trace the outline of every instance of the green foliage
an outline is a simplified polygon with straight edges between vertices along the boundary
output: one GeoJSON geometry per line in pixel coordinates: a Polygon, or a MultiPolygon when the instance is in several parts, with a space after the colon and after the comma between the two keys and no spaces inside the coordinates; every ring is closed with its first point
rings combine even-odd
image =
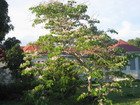
{"type": "Polygon", "coordinates": [[[23,62],[23,56],[24,58],[23,52],[19,44],[20,44],[20,41],[14,37],[12,38],[8,38],[3,44],[3,45],[5,48],[6,58],[7,66],[11,71],[12,69],[12,73],[14,76],[18,76],[16,75],[20,74],[19,67],[22,62],[23,62]]]}
{"type": "Polygon", "coordinates": [[[44,88],[42,88],[44,87],[40,85],[38,86],[34,89],[26,93],[26,98],[25,96],[23,105],[48,105],[47,102],[47,98],[42,95],[43,92],[42,92],[44,88]]]}
{"type": "Polygon", "coordinates": [[[12,48],[12,47],[18,44],[19,45],[21,43],[20,40],[19,40],[14,37],[10,38],[9,38],[4,41],[3,45],[7,51],[8,50],[12,48]]]}
{"type": "MultiPolygon", "coordinates": [[[[108,98],[112,100],[113,104],[114,105],[139,105],[140,103],[140,99],[139,97],[140,91],[139,87],[140,89],[140,82],[139,80],[137,81],[133,81],[132,85],[133,85],[135,89],[133,91],[133,86],[132,88],[129,84],[131,83],[127,81],[122,81],[120,84],[123,90],[123,93],[120,94],[120,93],[113,92],[108,95],[108,98]],[[132,96],[128,96],[131,92],[132,90],[134,95],[132,96]]],[[[75,100],[72,98],[70,99],[65,100],[67,99],[65,99],[63,103],[60,99],[60,101],[56,101],[56,100],[51,103],[48,103],[47,105],[96,105],[88,102],[84,103],[83,102],[77,103],[72,102],[75,100]]],[[[22,102],[23,101],[19,101],[15,100],[17,101],[13,100],[15,101],[0,101],[0,105],[23,105],[22,102]]],[[[30,103],[28,104],[24,104],[27,105],[31,105],[30,103]]],[[[80,89],[79,91],[84,91],[80,89]]],[[[46,105],[46,102],[45,104],[43,105],[46,105]]]]}
{"type": "MultiPolygon", "coordinates": [[[[36,94],[38,94],[38,98],[44,97],[45,99],[43,100],[46,100],[46,97],[49,100],[56,99],[56,100],[60,99],[60,100],[71,96],[75,94],[76,92],[76,90],[80,84],[79,78],[77,74],[78,74],[78,70],[77,72],[75,68],[77,68],[75,64],[73,62],[66,59],[62,57],[61,57],[56,60],[48,60],[46,63],[47,67],[46,65],[45,68],[43,64],[39,64],[35,67],[32,67],[31,70],[27,70],[26,68],[23,72],[24,73],[27,75],[35,75],[33,76],[37,78],[36,79],[39,85],[36,86],[29,94],[33,93],[32,96],[33,97],[35,98],[36,96],[36,94]],[[70,65],[72,66],[69,66],[70,65]]],[[[26,96],[29,98],[31,98],[27,96],[29,95],[26,96]]]]}
{"type": "Polygon", "coordinates": [[[128,43],[135,46],[140,47],[140,38],[136,38],[134,39],[130,39],[129,38],[128,43]]]}
{"type": "MultiPolygon", "coordinates": [[[[51,34],[47,35],[41,36],[37,42],[38,46],[40,47],[43,52],[47,51],[48,57],[46,63],[34,65],[30,71],[25,69],[24,73],[32,75],[37,78],[36,82],[38,82],[41,87],[43,86],[42,90],[38,89],[38,85],[35,89],[35,93],[38,92],[40,97],[48,95],[44,97],[51,100],[58,99],[64,99],[70,96],[75,93],[77,87],[79,89],[79,79],[83,80],[87,80],[86,85],[88,89],[85,91],[83,91],[78,99],[79,100],[84,98],[87,99],[93,103],[97,103],[102,104],[106,102],[111,104],[109,100],[108,101],[106,97],[109,92],[113,91],[118,90],[120,86],[110,79],[111,76],[117,77],[112,73],[116,71],[121,72],[121,70],[128,62],[128,56],[126,52],[121,49],[112,47],[117,41],[108,36],[106,32],[98,30],[95,24],[100,22],[98,20],[90,18],[86,13],[87,9],[87,5],[81,4],[77,5],[75,1],[69,1],[65,4],[60,2],[55,2],[39,4],[38,6],[29,9],[36,15],[33,25],[43,24],[45,29],[49,29],[51,34]],[[45,89],[48,93],[42,93],[45,89]]],[[[109,32],[115,32],[117,31],[111,30],[109,32]]],[[[86,86],[83,83],[82,86],[86,86]]]]}
{"type": "Polygon", "coordinates": [[[10,21],[10,17],[8,15],[8,5],[6,1],[4,0],[0,0],[0,43],[3,39],[4,40],[6,34],[12,29],[13,29],[13,27],[10,23],[9,25],[10,21]]]}
{"type": "Polygon", "coordinates": [[[24,63],[23,62],[20,66],[21,69],[30,68],[32,65],[31,60],[32,62],[33,58],[31,55],[25,54],[24,59],[23,57],[24,63]]]}
{"type": "Polygon", "coordinates": [[[113,29],[108,29],[108,32],[118,34],[118,32],[113,29]]]}
{"type": "MultiPolygon", "coordinates": [[[[13,74],[11,79],[11,77],[10,76],[11,82],[6,83],[8,84],[2,84],[1,82],[0,87],[0,94],[1,92],[0,96],[0,100],[21,100],[21,97],[22,99],[25,91],[33,89],[36,85],[33,81],[35,79],[31,76],[25,76],[27,75],[21,76],[21,69],[18,67],[18,69],[11,70],[11,72],[6,72],[7,74],[4,79],[8,78],[7,79],[8,79],[11,74],[13,74]],[[18,70],[20,69],[20,71],[18,70]]],[[[12,61],[11,63],[15,61],[9,60],[12,61]]],[[[3,71],[6,70],[5,68],[3,71]]],[[[17,60],[14,58],[13,58],[13,59],[17,60]]],[[[14,54],[13,56],[15,57],[14,54]]],[[[6,81],[8,80],[4,80],[6,81]]]]}
{"type": "Polygon", "coordinates": [[[28,82],[26,81],[27,82],[23,81],[17,81],[14,83],[4,84],[0,84],[0,94],[1,92],[0,96],[0,100],[19,100],[23,97],[24,91],[26,91],[30,89],[32,89],[32,85],[30,83],[28,79],[28,82]]]}
{"type": "Polygon", "coordinates": [[[108,95],[108,98],[112,100],[113,101],[113,105],[139,105],[139,100],[138,102],[139,98],[140,90],[139,91],[140,84],[139,80],[137,81],[131,81],[133,82],[127,81],[121,81],[117,82],[121,85],[122,91],[123,92],[119,93],[113,92],[108,95]]]}

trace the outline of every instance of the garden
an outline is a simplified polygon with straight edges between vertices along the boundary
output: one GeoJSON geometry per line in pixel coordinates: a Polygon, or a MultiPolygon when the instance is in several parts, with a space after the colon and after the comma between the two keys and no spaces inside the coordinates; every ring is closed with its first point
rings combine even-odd
{"type": "Polygon", "coordinates": [[[32,46],[36,46],[38,50],[29,52],[24,52],[23,46],[20,46],[20,41],[14,37],[5,39],[5,35],[14,28],[10,23],[10,18],[7,13],[8,13],[8,3],[4,0],[1,2],[0,0],[0,4],[6,5],[1,8],[6,11],[2,11],[4,18],[0,18],[4,26],[5,25],[6,29],[0,30],[0,35],[3,37],[0,37],[1,45],[0,52],[2,56],[1,59],[2,67],[0,67],[2,76],[0,78],[0,104],[3,105],[113,105],[136,105],[140,104],[139,98],[140,90],[140,81],[135,79],[130,75],[122,72],[125,66],[129,64],[129,60],[131,60],[139,55],[132,53],[127,53],[123,48],[113,46],[118,42],[116,39],[111,38],[108,34],[119,34],[113,29],[109,29],[105,31],[98,29],[97,25],[100,21],[89,16],[87,13],[88,6],[84,4],[78,4],[74,1],[68,1],[67,3],[57,2],[59,1],[39,3],[40,4],[29,9],[34,16],[33,26],[42,25],[46,30],[50,32],[45,35],[41,35],[38,40],[28,45],[32,46]],[[39,62],[35,59],[43,58],[47,55],[46,62],[39,62]],[[124,80],[120,81],[116,81],[115,78],[123,78],[124,80]]]}
{"type": "MultiPolygon", "coordinates": [[[[124,92],[120,93],[112,93],[108,95],[108,98],[112,100],[112,104],[115,105],[139,105],[140,103],[140,94],[139,96],[140,92],[140,88],[139,90],[140,86],[140,82],[139,80],[135,80],[137,81],[134,81],[132,86],[128,85],[123,85],[125,84],[121,83],[122,85],[122,89],[123,87],[122,91],[124,92]]],[[[16,100],[14,101],[2,101],[1,100],[0,105],[23,105],[23,102],[19,100],[20,101],[16,101],[16,100]]],[[[50,105],[57,105],[55,104],[60,105],[82,105],[82,104],[74,103],[72,99],[70,99],[63,102],[64,103],[55,102],[50,105]]],[[[85,105],[89,105],[91,104],[85,103],[84,104],[85,105]]]]}

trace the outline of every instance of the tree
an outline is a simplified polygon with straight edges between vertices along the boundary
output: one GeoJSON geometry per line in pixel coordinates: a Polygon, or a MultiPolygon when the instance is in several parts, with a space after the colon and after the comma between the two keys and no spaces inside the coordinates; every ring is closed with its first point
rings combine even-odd
{"type": "Polygon", "coordinates": [[[0,0],[0,43],[3,39],[4,40],[6,34],[12,29],[13,29],[13,27],[10,23],[9,25],[10,21],[10,17],[8,15],[8,5],[6,1],[4,0],[0,0]]]}
{"type": "Polygon", "coordinates": [[[23,51],[20,46],[20,41],[14,37],[10,38],[9,38],[6,40],[5,41],[3,44],[4,48],[5,46],[6,57],[7,67],[11,70],[12,70],[13,75],[15,75],[19,74],[20,71],[18,71],[19,69],[20,64],[23,63],[23,59],[24,55],[23,57],[23,51]]]}
{"type": "Polygon", "coordinates": [[[135,46],[140,47],[140,38],[135,38],[137,39],[130,39],[129,38],[128,43],[135,46]]]}
{"type": "Polygon", "coordinates": [[[3,44],[5,48],[5,49],[9,50],[10,49],[14,46],[18,44],[19,45],[21,43],[20,40],[19,40],[14,37],[6,39],[4,43],[3,44]]]}
{"type": "MultiPolygon", "coordinates": [[[[85,84],[85,80],[87,80],[87,90],[80,95],[78,99],[89,98],[94,102],[102,103],[106,101],[106,95],[112,90],[116,90],[118,85],[116,82],[112,81],[108,82],[110,77],[120,76],[120,73],[123,74],[120,70],[122,68],[126,65],[128,60],[127,56],[125,52],[118,48],[114,48],[113,46],[117,41],[108,36],[106,32],[98,30],[95,24],[100,22],[95,19],[91,19],[91,17],[86,14],[87,6],[83,4],[76,5],[76,2],[72,1],[68,1],[66,4],[59,2],[44,3],[30,9],[35,15],[36,17],[34,21],[33,25],[44,24],[44,28],[50,30],[50,34],[46,35],[40,37],[37,43],[40,47],[42,51],[47,51],[48,57],[46,63],[41,66],[34,66],[38,68],[38,69],[29,70],[25,70],[27,74],[33,74],[38,77],[41,76],[38,80],[44,80],[40,84],[41,86],[48,87],[46,86],[49,82],[50,89],[46,88],[47,89],[56,92],[56,90],[52,90],[53,86],[55,86],[54,81],[65,77],[62,75],[55,80],[55,75],[56,75],[58,70],[68,70],[71,68],[78,73],[80,73],[78,77],[82,76],[81,79],[85,84]],[[61,65],[58,64],[62,59],[66,60],[61,65]],[[48,72],[54,72],[50,75],[54,78],[49,78],[48,72]],[[72,61],[73,64],[68,63],[72,61]],[[41,69],[44,71],[40,73],[41,69]]],[[[61,88],[57,91],[61,92],[62,88],[60,83],[61,88]]],[[[64,79],[66,81],[70,79],[64,79]]],[[[65,86],[68,85],[69,84],[65,84],[65,86]]]]}

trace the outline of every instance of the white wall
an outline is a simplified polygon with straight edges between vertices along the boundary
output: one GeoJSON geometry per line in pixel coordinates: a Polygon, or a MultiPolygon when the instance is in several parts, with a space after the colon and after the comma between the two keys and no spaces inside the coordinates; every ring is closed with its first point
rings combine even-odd
{"type": "Polygon", "coordinates": [[[128,66],[126,66],[126,70],[122,71],[127,74],[131,74],[135,79],[140,79],[140,68],[139,67],[140,63],[139,65],[140,61],[139,63],[138,58],[137,56],[135,59],[135,67],[136,69],[135,70],[131,70],[130,67],[131,64],[130,63],[130,61],[128,66]]]}
{"type": "Polygon", "coordinates": [[[13,83],[14,81],[12,77],[11,72],[8,68],[6,69],[2,69],[2,67],[3,67],[7,64],[3,62],[0,62],[0,84],[5,84],[6,85],[10,83],[13,83]]]}

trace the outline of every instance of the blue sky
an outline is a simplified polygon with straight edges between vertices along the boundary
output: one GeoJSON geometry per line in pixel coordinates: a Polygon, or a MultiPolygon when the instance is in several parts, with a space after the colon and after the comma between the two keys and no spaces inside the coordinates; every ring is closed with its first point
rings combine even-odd
{"type": "MultiPolygon", "coordinates": [[[[88,5],[88,12],[87,12],[91,17],[96,18],[100,20],[100,25],[99,23],[98,27],[103,30],[107,30],[108,28],[112,28],[116,30],[119,34],[117,35],[111,35],[112,38],[121,39],[126,40],[138,37],[140,37],[140,8],[139,3],[140,5],[140,0],[75,0],[79,3],[84,3],[88,5]]],[[[38,4],[41,2],[48,1],[52,1],[50,0],[7,0],[7,1],[9,5],[9,15],[11,19],[12,22],[11,22],[14,26],[15,27],[14,31],[10,31],[7,37],[12,37],[14,36],[21,40],[23,46],[30,42],[37,40],[40,35],[43,35],[48,32],[42,28],[44,27],[40,26],[32,27],[33,18],[33,14],[29,11],[29,8],[38,4]]],[[[61,0],[59,1],[66,2],[66,0],[65,0],[61,0]]]]}

